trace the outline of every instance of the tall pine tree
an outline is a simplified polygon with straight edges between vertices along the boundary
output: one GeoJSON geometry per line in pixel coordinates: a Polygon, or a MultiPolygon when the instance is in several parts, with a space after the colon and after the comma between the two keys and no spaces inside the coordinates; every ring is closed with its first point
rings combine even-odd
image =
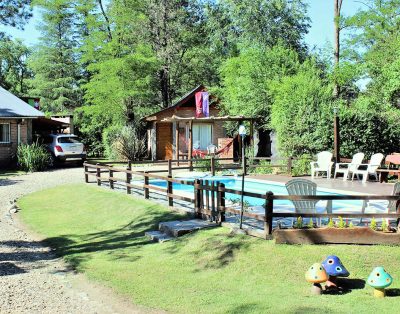
{"type": "Polygon", "coordinates": [[[74,38],[74,25],[73,2],[66,0],[38,0],[33,3],[42,9],[42,23],[40,26],[41,36],[32,56],[29,63],[35,74],[35,78],[30,82],[32,87],[31,94],[41,97],[41,104],[44,110],[55,113],[66,112],[80,105],[79,101],[80,97],[79,74],[77,63],[77,56],[76,51],[77,43],[74,38]]]}

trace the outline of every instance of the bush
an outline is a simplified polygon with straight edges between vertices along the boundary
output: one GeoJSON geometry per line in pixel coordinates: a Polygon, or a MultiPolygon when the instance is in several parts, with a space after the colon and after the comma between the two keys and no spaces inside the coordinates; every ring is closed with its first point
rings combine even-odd
{"type": "Polygon", "coordinates": [[[47,151],[43,145],[41,145],[37,142],[30,145],[24,144],[18,146],[17,155],[18,166],[23,170],[29,172],[41,171],[46,169],[52,165],[52,161],[51,156],[47,151]]]}
{"type": "Polygon", "coordinates": [[[292,163],[293,169],[292,167],[292,172],[291,172],[293,176],[300,176],[310,174],[311,169],[310,168],[310,163],[312,160],[312,159],[311,155],[306,154],[302,154],[298,159],[294,159],[292,163]]]}
{"type": "Polygon", "coordinates": [[[105,149],[106,154],[108,158],[112,159],[123,160],[138,160],[145,157],[147,148],[146,147],[146,139],[142,136],[141,136],[139,127],[135,125],[131,125],[127,126],[114,126],[109,128],[104,132],[103,137],[103,142],[105,149]]]}

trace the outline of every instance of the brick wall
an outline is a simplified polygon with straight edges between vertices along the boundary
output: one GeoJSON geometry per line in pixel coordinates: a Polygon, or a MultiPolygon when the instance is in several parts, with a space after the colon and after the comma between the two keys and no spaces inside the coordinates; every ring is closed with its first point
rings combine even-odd
{"type": "MultiPolygon", "coordinates": [[[[18,142],[18,121],[20,120],[14,119],[0,119],[0,123],[10,123],[10,143],[0,143],[0,166],[6,166],[11,163],[16,154],[17,150],[18,142]]],[[[26,119],[20,126],[20,137],[21,143],[26,143],[30,142],[31,136],[28,131],[31,130],[31,119],[26,119]]]]}

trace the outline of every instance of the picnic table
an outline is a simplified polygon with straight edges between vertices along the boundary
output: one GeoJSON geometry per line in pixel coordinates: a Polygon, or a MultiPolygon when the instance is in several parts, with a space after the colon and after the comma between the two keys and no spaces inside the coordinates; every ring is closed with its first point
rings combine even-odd
{"type": "Polygon", "coordinates": [[[390,154],[392,155],[387,155],[385,160],[385,164],[388,168],[381,168],[377,169],[377,172],[379,176],[379,180],[381,183],[384,182],[388,182],[388,176],[391,175],[397,175],[399,181],[400,175],[400,169],[396,168],[391,168],[392,165],[400,166],[400,154],[390,154]]]}

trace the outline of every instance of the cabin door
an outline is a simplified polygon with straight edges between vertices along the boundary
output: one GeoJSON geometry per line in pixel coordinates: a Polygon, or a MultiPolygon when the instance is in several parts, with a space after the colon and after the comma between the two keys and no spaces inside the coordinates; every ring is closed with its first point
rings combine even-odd
{"type": "Polygon", "coordinates": [[[173,157],[172,136],[172,123],[157,123],[157,160],[161,160],[172,159],[173,157]]]}

